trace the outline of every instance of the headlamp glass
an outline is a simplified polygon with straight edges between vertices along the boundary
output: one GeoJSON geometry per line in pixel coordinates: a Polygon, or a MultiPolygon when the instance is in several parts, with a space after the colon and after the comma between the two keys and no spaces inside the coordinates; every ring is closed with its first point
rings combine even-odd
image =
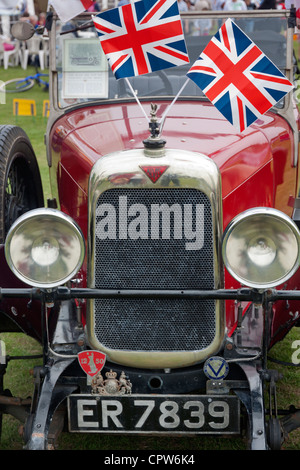
{"type": "Polygon", "coordinates": [[[81,266],[85,255],[85,246],[83,236],[78,226],[72,219],[61,212],[56,210],[43,208],[34,210],[26,213],[17,220],[11,228],[7,236],[5,246],[5,253],[8,264],[17,277],[26,283],[33,286],[49,288],[64,284],[66,282],[74,276],[81,266]]]}
{"type": "Polygon", "coordinates": [[[300,261],[300,234],[296,225],[286,214],[271,208],[256,208],[244,212],[233,219],[224,232],[222,251],[225,266],[232,276],[242,284],[249,287],[262,288],[274,287],[281,284],[291,277],[298,268],[300,261]]]}

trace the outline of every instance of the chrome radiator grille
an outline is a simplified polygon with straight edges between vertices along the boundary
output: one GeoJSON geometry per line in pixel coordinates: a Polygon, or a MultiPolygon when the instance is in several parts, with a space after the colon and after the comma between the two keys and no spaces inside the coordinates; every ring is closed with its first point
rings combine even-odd
{"type": "MultiPolygon", "coordinates": [[[[195,189],[178,189],[111,189],[102,193],[97,202],[95,222],[95,288],[121,289],[214,289],[214,245],[210,202],[205,194],[195,189]],[[165,207],[164,215],[154,209],[165,207]]],[[[140,351],[188,351],[200,350],[210,345],[216,334],[215,302],[180,299],[144,299],[105,299],[95,300],[94,323],[94,332],[99,343],[110,349],[140,351]]]]}

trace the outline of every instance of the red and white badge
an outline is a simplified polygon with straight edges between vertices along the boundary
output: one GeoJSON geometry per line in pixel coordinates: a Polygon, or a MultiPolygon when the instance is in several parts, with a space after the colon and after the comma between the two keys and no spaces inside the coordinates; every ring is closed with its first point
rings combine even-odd
{"type": "Polygon", "coordinates": [[[78,357],[79,363],[85,373],[90,376],[93,377],[99,372],[101,371],[105,363],[106,359],[106,355],[103,353],[99,351],[93,350],[87,350],[79,353],[78,352],[78,357]]]}

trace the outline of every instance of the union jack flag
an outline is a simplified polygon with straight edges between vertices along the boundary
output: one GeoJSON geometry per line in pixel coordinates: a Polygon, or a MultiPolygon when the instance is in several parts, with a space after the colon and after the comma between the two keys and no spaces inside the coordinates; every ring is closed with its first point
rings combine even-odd
{"type": "Polygon", "coordinates": [[[131,3],[103,12],[92,18],[94,22],[102,48],[117,79],[139,75],[184,64],[189,62],[178,8],[176,0],[145,0],[131,3]]]}
{"type": "Polygon", "coordinates": [[[198,85],[209,99],[224,116],[241,132],[253,122],[264,114],[290,91],[293,89],[293,85],[251,40],[230,18],[226,21],[204,49],[200,56],[192,66],[186,75],[198,85]]]}
{"type": "Polygon", "coordinates": [[[67,22],[73,18],[86,10],[92,6],[94,2],[91,0],[63,0],[65,1],[59,0],[49,0],[49,4],[53,6],[57,14],[62,22],[67,22]]]}

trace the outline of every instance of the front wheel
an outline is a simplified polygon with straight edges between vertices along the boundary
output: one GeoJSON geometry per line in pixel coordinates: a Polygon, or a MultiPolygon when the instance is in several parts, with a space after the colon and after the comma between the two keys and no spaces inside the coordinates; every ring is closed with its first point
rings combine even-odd
{"type": "Polygon", "coordinates": [[[20,128],[16,126],[5,125],[0,127],[0,243],[4,243],[8,231],[14,221],[25,212],[43,206],[44,202],[42,186],[39,170],[35,155],[29,140],[25,132],[20,128]]]}
{"type": "Polygon", "coordinates": [[[34,86],[34,80],[30,78],[16,78],[7,81],[1,85],[0,91],[2,91],[8,93],[13,93],[22,92],[26,91],[30,89],[34,86]]]}

